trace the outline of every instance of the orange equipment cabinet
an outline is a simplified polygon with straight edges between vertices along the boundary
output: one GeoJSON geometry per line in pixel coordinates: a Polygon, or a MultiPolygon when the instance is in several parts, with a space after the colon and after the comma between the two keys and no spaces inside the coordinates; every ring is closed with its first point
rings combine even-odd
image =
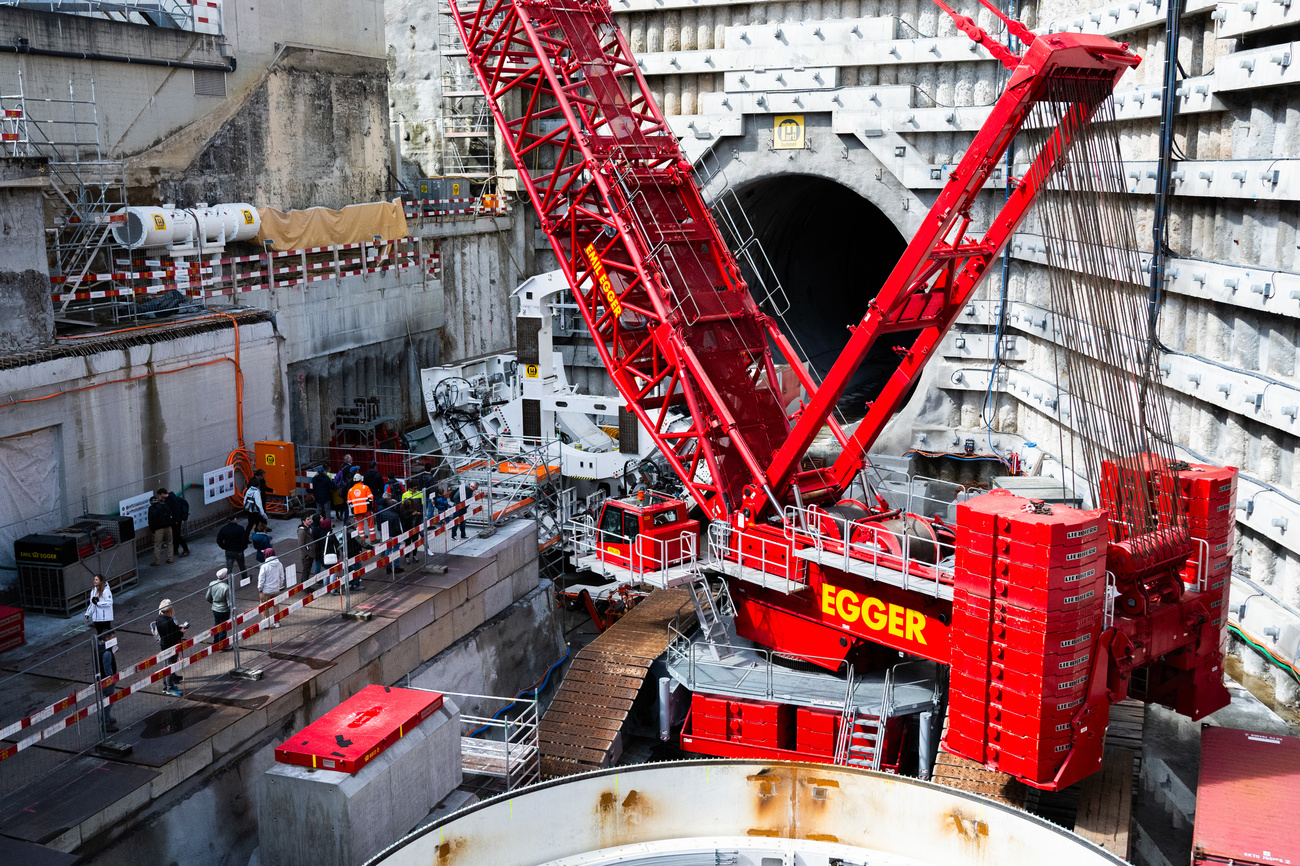
{"type": "Polygon", "coordinates": [[[294,443],[277,441],[260,441],[254,443],[254,470],[260,469],[265,471],[266,480],[272,494],[283,497],[291,496],[297,488],[294,443]]]}

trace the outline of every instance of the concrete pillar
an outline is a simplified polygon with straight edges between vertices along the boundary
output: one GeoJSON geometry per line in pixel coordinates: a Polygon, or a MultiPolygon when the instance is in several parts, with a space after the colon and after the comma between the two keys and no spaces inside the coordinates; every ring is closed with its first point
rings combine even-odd
{"type": "Polygon", "coordinates": [[[292,866],[347,866],[363,862],[411,830],[448,794],[461,784],[460,711],[449,701],[355,774],[276,763],[263,775],[258,800],[258,830],[262,862],[292,866]]]}
{"type": "Polygon", "coordinates": [[[698,50],[709,50],[714,48],[714,25],[715,13],[713,8],[706,7],[696,11],[695,16],[696,33],[695,38],[695,45],[698,50]]]}
{"type": "Polygon", "coordinates": [[[631,16],[630,24],[629,43],[633,53],[639,56],[647,52],[647,15],[643,13],[638,13],[631,16]]]}
{"type": "Polygon", "coordinates": [[[696,11],[688,9],[681,12],[680,21],[680,32],[679,39],[681,51],[691,51],[697,49],[696,11]]]}
{"type": "Polygon", "coordinates": [[[663,98],[661,104],[662,109],[665,116],[681,115],[681,76],[672,75],[663,77],[663,98]]]}
{"type": "Polygon", "coordinates": [[[681,13],[675,10],[671,10],[663,14],[663,51],[669,53],[681,50],[681,13]]]}
{"type": "Polygon", "coordinates": [[[41,190],[48,187],[47,161],[42,158],[13,158],[0,161],[0,244],[0,354],[33,350],[54,343],[54,321],[45,237],[44,207],[41,190]]]}
{"type": "Polygon", "coordinates": [[[646,45],[645,52],[650,53],[656,53],[664,50],[664,31],[662,16],[645,14],[646,34],[646,45]]]}
{"type": "Polygon", "coordinates": [[[680,84],[680,103],[679,110],[682,115],[693,115],[697,113],[697,101],[699,76],[689,75],[676,77],[680,84]]]}

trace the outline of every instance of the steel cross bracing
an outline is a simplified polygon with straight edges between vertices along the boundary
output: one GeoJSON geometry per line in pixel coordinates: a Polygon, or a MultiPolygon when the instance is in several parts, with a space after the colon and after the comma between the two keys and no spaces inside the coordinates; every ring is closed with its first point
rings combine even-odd
{"type": "Polygon", "coordinates": [[[802,362],[774,322],[755,303],[692,178],[691,168],[656,104],[606,3],[590,0],[555,2],[483,0],[475,6],[451,8],[470,61],[538,216],[574,292],[575,300],[614,383],[697,501],[712,518],[728,519],[751,491],[772,507],[778,504],[767,481],[767,466],[791,429],[779,396],[775,363],[790,363],[810,393],[816,388],[802,362]],[[685,408],[689,422],[668,427],[669,409],[685,408]]]}

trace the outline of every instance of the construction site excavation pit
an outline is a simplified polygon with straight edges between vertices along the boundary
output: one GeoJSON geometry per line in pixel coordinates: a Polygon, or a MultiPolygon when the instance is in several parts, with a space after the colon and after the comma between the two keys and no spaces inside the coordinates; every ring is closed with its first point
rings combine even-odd
{"type": "Polygon", "coordinates": [[[777,762],[699,760],[613,768],[540,784],[489,800],[419,829],[370,861],[368,866],[411,866],[428,863],[491,866],[634,864],[727,864],[742,866],[865,864],[896,866],[908,864],[1050,863],[1056,866],[1119,864],[1126,862],[1063,829],[1024,812],[966,793],[906,778],[841,767],[777,762]]]}

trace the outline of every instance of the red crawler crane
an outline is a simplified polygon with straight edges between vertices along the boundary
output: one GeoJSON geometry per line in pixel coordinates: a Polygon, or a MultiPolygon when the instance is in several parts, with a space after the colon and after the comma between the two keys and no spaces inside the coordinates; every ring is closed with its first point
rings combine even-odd
{"type": "MultiPolygon", "coordinates": [[[[605,0],[483,0],[451,10],[473,69],[598,350],[618,390],[714,525],[742,637],[830,667],[874,643],[951,665],[949,749],[1048,789],[1066,785],[1098,768],[1109,703],[1127,695],[1132,671],[1146,666],[1145,696],[1198,718],[1227,702],[1221,679],[1224,583],[1210,585],[1221,560],[1204,551],[1231,540],[1217,509],[1235,495],[1234,471],[1178,471],[1137,454],[1110,465],[1109,485],[1148,485],[1140,501],[1164,503],[1141,532],[1099,512],[1038,513],[1017,497],[988,495],[961,507],[956,569],[941,571],[936,551],[953,533],[912,516],[841,500],[876,440],[984,275],[1136,56],[1108,38],[1078,34],[1038,36],[1003,18],[1027,48],[1018,56],[937,0],[963,31],[1012,71],[1005,90],[824,382],[817,384],[775,323],[752,298],[605,0]],[[972,205],[1035,107],[1055,104],[1055,123],[983,235],[970,238],[972,205]],[[910,339],[899,366],[851,436],[830,415],[868,351],[884,335],[910,339]],[[812,439],[827,424],[842,446],[841,456],[827,469],[801,469],[812,439]],[[791,365],[811,399],[788,416],[776,387],[778,362],[791,365]],[[1180,478],[1192,520],[1171,523],[1169,478],[1180,478]],[[1118,572],[1120,597],[1133,600],[1109,621],[1107,571],[1118,572]],[[1179,571],[1190,558],[1198,580],[1187,592],[1179,571]],[[687,409],[688,423],[667,426],[669,409],[687,409]]],[[[815,750],[731,740],[705,748],[712,753],[812,757],[815,750]]]]}

